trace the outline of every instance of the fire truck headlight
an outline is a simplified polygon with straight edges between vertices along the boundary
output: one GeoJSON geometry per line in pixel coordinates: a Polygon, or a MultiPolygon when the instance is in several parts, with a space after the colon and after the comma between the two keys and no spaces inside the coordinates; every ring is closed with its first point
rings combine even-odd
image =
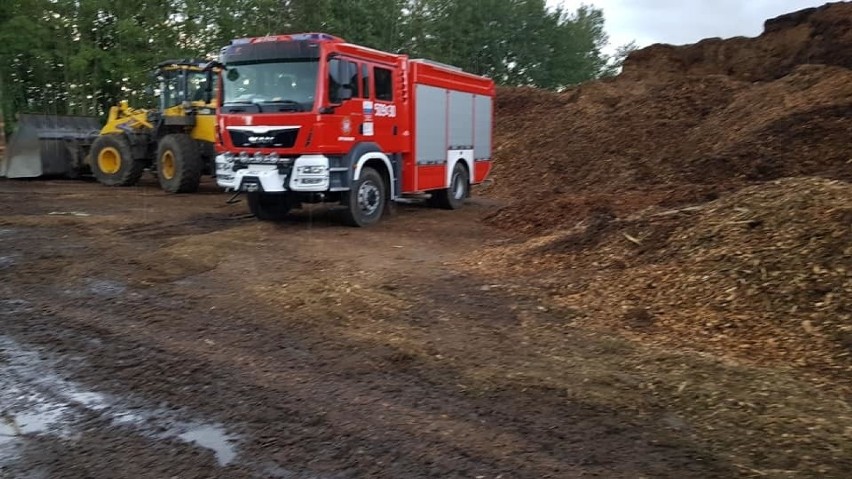
{"type": "Polygon", "coordinates": [[[250,156],[248,152],[244,151],[240,153],[239,152],[239,157],[240,161],[244,162],[248,162],[250,158],[250,156]]]}
{"type": "Polygon", "coordinates": [[[226,177],[227,173],[232,172],[234,164],[233,155],[225,154],[221,154],[223,155],[218,155],[215,159],[216,176],[228,181],[226,177]]]}
{"type": "Polygon", "coordinates": [[[322,166],[303,166],[300,171],[304,174],[320,174],[324,173],[326,167],[322,166]]]}

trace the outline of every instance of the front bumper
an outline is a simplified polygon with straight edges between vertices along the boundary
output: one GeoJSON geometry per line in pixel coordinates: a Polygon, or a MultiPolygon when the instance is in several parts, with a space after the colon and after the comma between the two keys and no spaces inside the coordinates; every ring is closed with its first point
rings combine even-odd
{"type": "MultiPolygon", "coordinates": [[[[270,193],[290,191],[301,192],[323,192],[328,190],[330,181],[329,164],[329,159],[323,155],[303,155],[292,160],[292,165],[288,168],[282,168],[277,164],[255,164],[250,157],[244,164],[237,158],[223,154],[216,157],[216,177],[218,185],[229,190],[253,192],[257,191],[270,193]]],[[[288,162],[286,158],[280,162],[288,162]]]]}

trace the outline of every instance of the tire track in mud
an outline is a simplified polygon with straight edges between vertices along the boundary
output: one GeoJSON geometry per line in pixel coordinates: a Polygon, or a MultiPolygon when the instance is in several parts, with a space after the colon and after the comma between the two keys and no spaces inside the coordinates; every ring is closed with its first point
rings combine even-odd
{"type": "Polygon", "coordinates": [[[94,362],[83,374],[83,380],[113,390],[128,389],[158,402],[181,404],[224,423],[245,423],[240,433],[248,439],[245,448],[259,462],[269,458],[292,469],[322,459],[324,471],[347,471],[350,478],[371,475],[406,477],[445,477],[459,470],[496,477],[556,477],[605,469],[611,477],[631,477],[638,469],[656,473],[656,477],[675,477],[669,467],[711,470],[715,467],[691,466],[692,461],[707,461],[702,455],[669,441],[655,447],[649,441],[654,429],[615,411],[584,404],[561,404],[565,398],[549,397],[549,391],[496,391],[479,398],[448,386],[464,380],[449,370],[409,360],[397,363],[394,349],[315,336],[307,330],[269,331],[266,318],[232,316],[233,311],[206,312],[203,324],[188,318],[199,309],[194,305],[182,307],[159,294],[160,307],[143,307],[155,297],[143,294],[138,300],[117,306],[101,300],[83,307],[70,305],[37,328],[32,323],[24,334],[42,330],[40,341],[66,351],[84,351],[94,362]],[[149,322],[144,319],[164,305],[172,309],[170,315],[149,322]],[[97,349],[86,338],[100,338],[97,349]],[[127,316],[127,310],[137,311],[136,317],[127,316]]]}
{"type": "MultiPolygon", "coordinates": [[[[516,343],[518,318],[501,291],[485,291],[476,279],[455,275],[447,262],[494,238],[475,222],[482,212],[475,209],[455,215],[414,207],[372,231],[349,230],[323,223],[318,235],[298,217],[290,225],[191,224],[197,211],[185,204],[169,210],[166,230],[116,218],[103,221],[95,230],[52,223],[39,229],[35,224],[14,225],[27,241],[10,243],[17,262],[0,275],[0,300],[19,306],[13,314],[0,314],[3,337],[54,361],[34,360],[33,371],[47,371],[74,384],[73,392],[96,393],[105,400],[92,406],[47,389],[46,398],[74,412],[67,421],[75,435],[30,434],[11,471],[42,467],[48,477],[115,477],[109,463],[121,464],[125,477],[296,477],[300,478],[443,477],[533,478],[596,475],[607,477],[732,477],[729,467],[683,435],[662,431],[655,418],[594,404],[539,388],[498,381],[486,389],[466,389],[465,367],[503,354],[523,362],[524,346],[516,343]],[[386,335],[393,326],[425,333],[408,338],[411,342],[440,340],[442,334],[456,334],[454,347],[470,344],[460,364],[411,353],[386,335]],[[175,264],[157,281],[142,283],[157,266],[162,240],[190,255],[196,242],[202,254],[222,255],[212,268],[198,268],[189,262],[175,264]],[[235,461],[220,467],[214,452],[181,435],[191,431],[219,437],[218,428],[237,439],[235,461]],[[442,331],[435,324],[435,311],[455,312],[458,325],[442,331]],[[150,422],[115,422],[126,412],[147,411],[150,422]],[[282,301],[258,294],[258,287],[282,287],[282,301]],[[379,307],[368,300],[387,295],[404,306],[379,307]],[[368,295],[355,301],[334,295],[345,287],[368,295]],[[484,292],[474,300],[462,303],[454,299],[460,291],[484,292]],[[63,269],[43,254],[47,250],[62,255],[63,269]],[[207,235],[195,238],[198,227],[207,235]]],[[[170,209],[168,198],[151,198],[152,203],[170,209]]],[[[32,388],[32,382],[8,376],[22,387],[32,388]]]]}

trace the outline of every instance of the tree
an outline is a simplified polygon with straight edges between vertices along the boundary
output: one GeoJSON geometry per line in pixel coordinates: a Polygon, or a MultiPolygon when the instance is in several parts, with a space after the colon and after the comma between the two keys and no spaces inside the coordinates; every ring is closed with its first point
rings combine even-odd
{"type": "Polygon", "coordinates": [[[604,28],[604,18],[601,10],[584,6],[570,14],[561,8],[549,9],[544,0],[416,0],[410,3],[412,13],[421,17],[409,19],[413,39],[409,43],[409,49],[417,54],[462,67],[467,71],[492,77],[496,82],[512,85],[527,85],[545,88],[558,88],[595,78],[603,72],[608,59],[601,51],[608,41],[604,28]]]}
{"type": "Polygon", "coordinates": [[[617,72],[626,49],[611,59],[601,52],[607,41],[602,10],[584,6],[572,12],[547,7],[546,0],[146,0],[5,0],[0,3],[0,109],[6,113],[7,128],[11,128],[15,113],[29,111],[59,114],[105,115],[109,107],[124,98],[139,106],[151,105],[153,99],[144,94],[152,67],[165,59],[213,56],[233,38],[309,31],[330,33],[381,50],[406,53],[459,66],[470,72],[489,76],[499,83],[556,89],[617,72]]]}
{"type": "Polygon", "coordinates": [[[621,71],[624,62],[630,53],[639,49],[634,40],[626,44],[618,46],[615,53],[608,58],[608,61],[601,75],[603,77],[609,77],[618,75],[621,71]]]}

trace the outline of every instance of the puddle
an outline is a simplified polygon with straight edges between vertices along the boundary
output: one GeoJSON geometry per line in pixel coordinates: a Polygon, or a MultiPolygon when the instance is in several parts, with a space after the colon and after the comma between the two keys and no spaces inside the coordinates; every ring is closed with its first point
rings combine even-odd
{"type": "Polygon", "coordinates": [[[92,293],[96,295],[110,298],[118,296],[125,292],[127,288],[124,284],[115,281],[107,280],[90,279],[88,282],[88,290],[92,293]]]}
{"type": "Polygon", "coordinates": [[[0,270],[6,269],[11,267],[15,265],[16,263],[15,259],[11,256],[0,256],[0,270]]]}
{"type": "Polygon", "coordinates": [[[220,466],[228,465],[237,455],[233,443],[236,439],[229,435],[222,427],[213,425],[205,425],[188,431],[178,436],[182,441],[195,443],[200,446],[209,449],[213,451],[220,466]]]}
{"type": "Polygon", "coordinates": [[[125,412],[119,412],[112,415],[113,423],[118,425],[129,424],[142,423],[145,419],[145,417],[138,413],[123,411],[125,412]]]}
{"type": "Polygon", "coordinates": [[[6,414],[3,414],[0,418],[0,445],[8,443],[14,440],[16,436],[21,434],[20,428],[14,419],[6,414]]]}
{"type": "Polygon", "coordinates": [[[104,395],[94,392],[73,392],[68,395],[69,399],[95,411],[99,411],[106,408],[106,399],[104,395]]]}
{"type": "MultiPolygon", "coordinates": [[[[26,312],[30,311],[29,304],[31,304],[27,301],[22,299],[9,299],[7,300],[0,300],[0,315],[11,315],[19,313],[26,312]]],[[[2,343],[0,343],[0,348],[2,348],[2,343]]]]}
{"type": "Polygon", "coordinates": [[[89,390],[79,384],[60,377],[54,370],[55,362],[32,350],[26,349],[12,339],[0,334],[0,407],[0,468],[17,460],[21,447],[30,435],[47,435],[67,439],[79,437],[83,430],[83,424],[94,414],[119,427],[127,428],[128,432],[155,440],[178,440],[211,450],[220,466],[225,466],[233,462],[238,456],[239,437],[228,433],[223,424],[198,421],[186,421],[186,411],[156,408],[134,408],[125,406],[126,399],[89,390]]]}
{"type": "MultiPolygon", "coordinates": [[[[71,411],[67,406],[50,401],[41,394],[33,393],[31,394],[19,394],[10,398],[7,394],[0,394],[3,409],[0,413],[0,445],[9,444],[14,444],[20,441],[21,437],[28,434],[51,434],[60,437],[67,437],[68,431],[64,424],[66,417],[71,411]]],[[[0,378],[0,387],[6,386],[6,381],[0,378]]],[[[17,388],[11,387],[6,390],[16,392],[17,388]]],[[[0,456],[0,465],[5,457],[0,456]]]]}
{"type": "Polygon", "coordinates": [[[64,406],[48,405],[41,405],[33,411],[16,415],[13,420],[18,428],[21,434],[34,434],[45,433],[55,428],[61,429],[63,416],[68,413],[68,409],[64,406]]]}

